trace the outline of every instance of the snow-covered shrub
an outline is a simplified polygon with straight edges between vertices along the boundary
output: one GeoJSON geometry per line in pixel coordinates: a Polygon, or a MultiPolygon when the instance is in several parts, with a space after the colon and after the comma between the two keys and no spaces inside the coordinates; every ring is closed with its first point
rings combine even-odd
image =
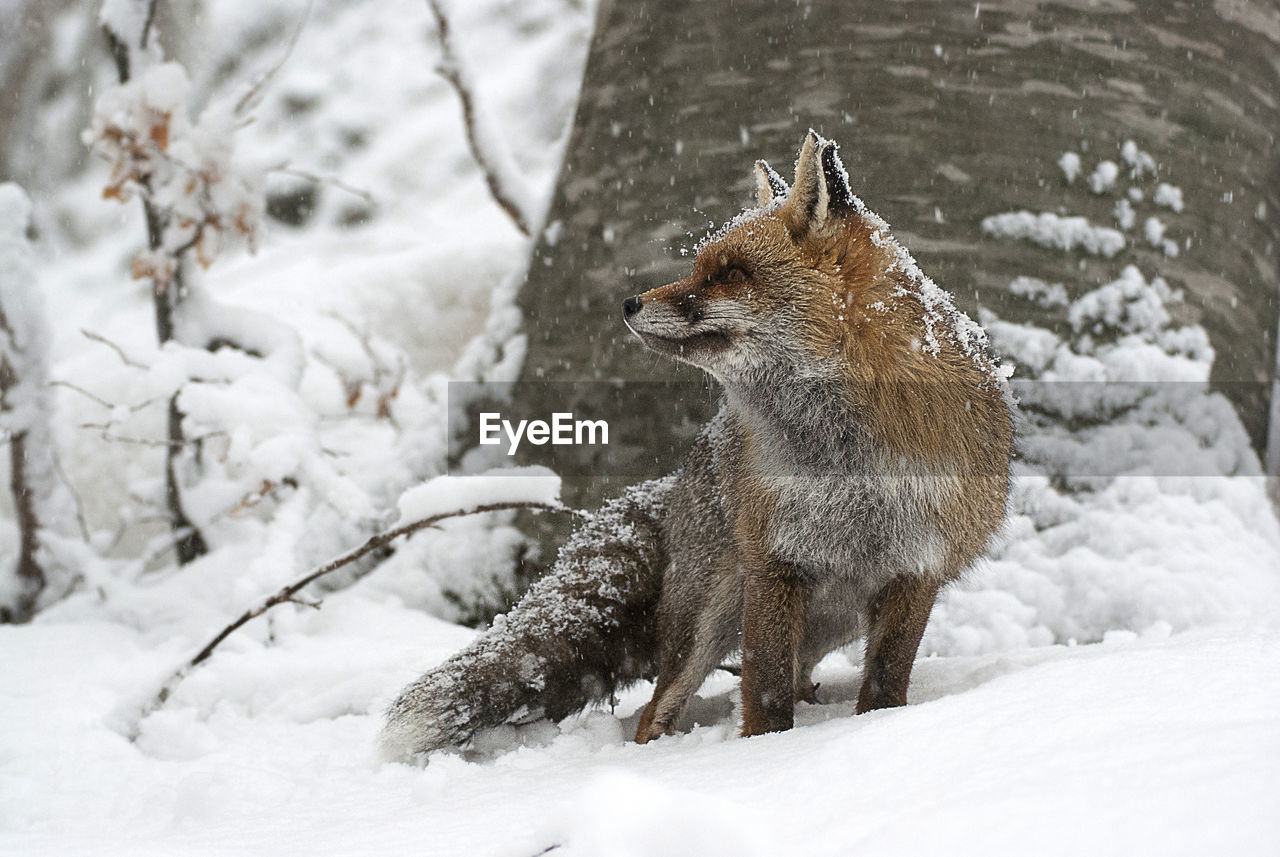
{"type": "MultiPolygon", "coordinates": [[[[214,547],[267,539],[272,549],[243,568],[233,590],[245,594],[280,585],[306,566],[358,543],[385,524],[400,491],[445,467],[445,377],[421,377],[408,354],[384,335],[342,312],[308,311],[305,337],[287,316],[223,302],[201,273],[234,238],[253,248],[263,213],[261,172],[237,157],[235,112],[216,100],[195,119],[187,118],[191,90],[182,67],[166,62],[137,72],[137,77],[102,94],[85,139],[110,165],[104,196],[122,201],[142,197],[158,230],[132,263],[133,276],[150,280],[158,303],[170,307],[171,319],[159,354],[141,365],[111,366],[110,401],[171,403],[180,417],[182,459],[176,470],[182,484],[183,512],[214,547]]],[[[479,623],[509,604],[519,589],[519,561],[529,544],[513,527],[491,521],[450,524],[427,556],[408,545],[389,567],[392,588],[405,576],[404,598],[442,615],[479,623]]],[[[465,378],[512,378],[523,353],[513,295],[518,276],[505,276],[492,301],[489,322],[458,363],[465,378]]],[[[157,408],[118,406],[103,425],[109,439],[155,436],[157,408]]],[[[143,469],[130,493],[159,510],[166,487],[143,469]]],[[[340,586],[387,557],[382,554],[325,583],[340,586]]],[[[156,453],[143,447],[136,457],[154,460],[156,453]]],[[[143,556],[164,546],[152,540],[143,556]]]]}
{"type": "MultiPolygon", "coordinates": [[[[368,493],[352,480],[322,439],[322,415],[301,391],[309,362],[300,337],[289,323],[257,311],[221,304],[204,288],[199,275],[234,238],[254,247],[264,208],[261,171],[236,156],[235,137],[239,119],[230,99],[217,100],[193,119],[188,116],[191,89],[185,69],[175,63],[158,63],[134,72],[133,77],[101,94],[84,140],[110,167],[103,197],[124,201],[143,199],[149,243],[133,260],[132,276],[151,281],[161,353],[136,377],[120,382],[134,400],[169,403],[163,496],[175,533],[180,561],[188,562],[208,550],[203,532],[212,526],[228,541],[244,537],[233,519],[250,518],[280,531],[271,537],[289,547],[289,562],[278,562],[268,581],[296,571],[295,552],[311,559],[321,551],[335,551],[376,527],[380,512],[368,493]],[[199,546],[183,550],[191,530],[199,539],[199,546]]],[[[397,373],[375,372],[376,418],[389,421],[404,377],[402,358],[397,373]]],[[[346,412],[354,412],[364,388],[357,375],[344,376],[346,412]]],[[[117,436],[139,407],[112,414],[104,428],[117,436]]],[[[133,491],[160,506],[156,483],[152,480],[133,491]]],[[[137,376],[138,366],[124,365],[117,372],[137,376]]]]}
{"type": "MultiPolygon", "coordinates": [[[[72,564],[84,583],[47,618],[104,615],[145,629],[158,641],[196,643],[253,601],[382,528],[403,489],[444,471],[449,461],[446,412],[449,380],[513,380],[525,352],[515,300],[530,246],[494,204],[467,143],[457,95],[435,71],[441,56],[426,4],[403,3],[376,15],[340,4],[208,4],[188,24],[196,38],[185,52],[166,16],[184,14],[184,4],[161,3],[146,39],[148,0],[112,0],[100,9],[78,9],[90,46],[102,38],[101,24],[117,37],[128,66],[119,87],[120,64],[88,63],[95,109],[76,122],[95,152],[80,179],[43,189],[37,210],[48,253],[39,263],[55,326],[51,341],[57,458],[89,532],[72,564]],[[302,179],[316,188],[314,215],[298,228],[265,233],[263,173],[302,179]],[[207,538],[210,553],[184,568],[175,567],[165,474],[170,447],[185,513],[207,538]],[[168,336],[158,336],[152,318],[172,301],[168,336]],[[170,444],[170,402],[182,437],[170,444]],[[355,202],[371,216],[348,217],[355,202]]],[[[531,223],[541,218],[559,162],[586,47],[589,15],[553,4],[504,8],[500,26],[492,5],[446,4],[477,100],[511,147],[510,166],[529,176],[531,223]],[[508,61],[541,69],[532,79],[512,75],[508,61]]],[[[342,588],[378,562],[379,573],[359,582],[367,593],[454,621],[483,622],[520,592],[530,544],[504,513],[442,524],[325,581],[342,588]]],[[[287,607],[236,637],[253,646],[289,620],[287,607]]],[[[64,19],[64,50],[78,47],[64,19]]]]}
{"type": "Polygon", "coordinates": [[[206,109],[194,123],[187,116],[190,84],[184,69],[176,63],[162,63],[99,96],[90,127],[84,132],[83,141],[110,164],[110,176],[102,196],[124,202],[141,195],[159,215],[158,222],[147,226],[157,232],[148,251],[138,255],[133,268],[135,278],[150,277],[162,288],[173,282],[177,262],[188,249],[203,268],[209,266],[229,239],[242,237],[252,249],[264,207],[259,178],[233,159],[236,118],[232,105],[219,103],[206,109]]]}

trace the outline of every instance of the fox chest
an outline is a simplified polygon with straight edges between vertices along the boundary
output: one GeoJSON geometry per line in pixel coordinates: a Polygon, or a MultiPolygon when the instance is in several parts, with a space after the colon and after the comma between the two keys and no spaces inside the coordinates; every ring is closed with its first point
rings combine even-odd
{"type": "Polygon", "coordinates": [[[800,476],[776,476],[765,481],[771,495],[773,512],[765,524],[765,538],[773,555],[815,582],[852,577],[874,585],[898,575],[935,572],[942,566],[945,550],[937,513],[937,489],[910,475],[879,473],[800,476]]]}
{"type": "Polygon", "coordinates": [[[886,455],[867,433],[827,412],[838,397],[827,392],[804,397],[803,406],[783,408],[767,398],[747,403],[740,412],[738,456],[721,464],[746,477],[743,484],[763,493],[766,514],[752,522],[773,557],[791,565],[801,576],[822,584],[848,579],[873,585],[899,575],[937,572],[942,567],[946,553],[941,512],[959,487],[953,477],[933,473],[924,463],[886,455]]]}

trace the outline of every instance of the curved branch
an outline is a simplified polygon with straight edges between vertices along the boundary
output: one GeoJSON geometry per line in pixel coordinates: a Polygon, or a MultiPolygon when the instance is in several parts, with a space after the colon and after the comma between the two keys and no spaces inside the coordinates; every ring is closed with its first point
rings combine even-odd
{"type": "Polygon", "coordinates": [[[314,0],[308,0],[307,5],[284,51],[276,63],[260,76],[241,97],[236,103],[233,109],[234,115],[239,116],[245,113],[248,108],[256,104],[258,97],[266,86],[282,68],[292,55],[303,31],[311,16],[314,0]]]}
{"type": "Polygon", "coordinates": [[[471,89],[452,42],[449,20],[436,0],[426,0],[435,20],[442,53],[442,60],[436,70],[454,89],[461,103],[467,142],[473,157],[480,168],[493,199],[509,217],[520,232],[527,237],[533,233],[530,225],[531,213],[525,210],[516,198],[520,188],[509,186],[520,184],[520,176],[503,174],[503,157],[494,154],[502,144],[499,139],[486,139],[476,107],[471,89]]]}

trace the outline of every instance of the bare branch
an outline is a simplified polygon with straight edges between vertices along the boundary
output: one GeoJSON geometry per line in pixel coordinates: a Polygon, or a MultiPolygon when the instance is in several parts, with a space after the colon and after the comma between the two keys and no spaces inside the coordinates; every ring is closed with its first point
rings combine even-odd
{"type": "Polygon", "coordinates": [[[80,533],[85,544],[90,544],[91,540],[90,532],[84,512],[84,505],[81,497],[66,472],[56,451],[54,451],[52,458],[53,466],[56,473],[71,497],[75,508],[75,516],[80,533]]]}
{"type": "Polygon", "coordinates": [[[102,335],[82,328],[81,331],[82,335],[91,340],[102,344],[108,347],[114,351],[125,365],[146,370],[151,367],[133,360],[129,357],[120,346],[102,335]]]}
{"type": "MultiPolygon", "coordinates": [[[[66,388],[83,396],[109,410],[113,410],[118,406],[85,389],[68,381],[54,379],[48,382],[48,386],[66,388]]],[[[159,398],[151,398],[137,404],[126,406],[131,413],[135,413],[157,402],[159,398]]]]}
{"type": "Polygon", "coordinates": [[[226,436],[227,432],[222,430],[213,431],[188,439],[171,439],[167,441],[112,434],[113,423],[82,423],[79,427],[83,429],[95,430],[99,432],[102,439],[107,441],[146,446],[158,448],[180,448],[197,445],[208,439],[216,437],[226,436]]]}
{"type": "Polygon", "coordinates": [[[455,90],[461,103],[467,142],[473,157],[480,168],[493,198],[523,235],[530,236],[532,231],[529,222],[529,216],[512,197],[500,172],[499,166],[493,163],[488,154],[495,142],[482,139],[472,93],[466,81],[452,42],[449,22],[437,0],[426,0],[435,20],[443,57],[437,71],[455,90]]]}
{"type": "Polygon", "coordinates": [[[108,48],[116,68],[118,81],[123,82],[128,80],[131,73],[130,52],[127,44],[109,27],[104,27],[103,30],[108,43],[108,48]]]}
{"type": "Polygon", "coordinates": [[[48,382],[48,386],[53,387],[61,387],[72,390],[89,399],[107,410],[114,410],[115,406],[111,403],[91,392],[77,385],[70,382],[59,380],[53,380],[48,382]]]}
{"type": "MultiPolygon", "coordinates": [[[[242,626],[281,603],[299,603],[296,597],[300,591],[317,580],[352,563],[403,536],[407,536],[450,518],[491,512],[513,510],[560,511],[580,515],[586,514],[559,504],[536,502],[512,501],[485,504],[426,517],[375,535],[359,546],[322,565],[248,609],[218,633],[188,662],[171,674],[142,713],[144,717],[161,707],[179,683],[196,667],[209,658],[223,641],[242,626]]],[[[318,608],[319,601],[307,605],[318,608]]]]}
{"type": "Polygon", "coordinates": [[[377,206],[376,200],[370,192],[347,183],[333,176],[318,174],[297,168],[291,167],[286,164],[281,164],[270,169],[271,172],[292,176],[316,183],[331,185],[360,198],[372,206],[377,206]]]}
{"type": "Polygon", "coordinates": [[[308,0],[306,8],[294,31],[284,52],[275,64],[265,72],[251,85],[249,89],[235,104],[233,111],[236,116],[242,115],[248,108],[255,106],[257,98],[265,87],[275,76],[290,58],[312,13],[314,0],[308,0]]]}
{"type": "Polygon", "coordinates": [[[140,37],[139,44],[142,49],[146,49],[154,20],[157,4],[157,0],[150,0],[140,37]]]}
{"type": "Polygon", "coordinates": [[[239,514],[254,507],[268,498],[275,498],[279,489],[284,488],[297,489],[298,483],[293,476],[285,476],[278,483],[271,480],[265,480],[255,489],[242,496],[235,505],[222,509],[209,518],[206,525],[211,525],[228,518],[234,518],[239,514]]]}
{"type": "MultiPolygon", "coordinates": [[[[131,78],[132,66],[132,55],[136,45],[131,41],[133,34],[116,32],[110,23],[104,23],[103,28],[108,43],[108,47],[116,67],[118,81],[123,84],[131,78]]],[[[146,49],[156,12],[157,0],[149,0],[141,29],[137,36],[136,48],[140,50],[146,49]]]]}
{"type": "Polygon", "coordinates": [[[139,518],[133,523],[162,524],[168,528],[165,533],[149,540],[137,563],[142,575],[149,575],[161,568],[174,568],[171,564],[153,565],[171,551],[176,552],[184,539],[188,539],[193,531],[190,527],[178,530],[172,529],[170,516],[166,515],[145,516],[139,518]]]}

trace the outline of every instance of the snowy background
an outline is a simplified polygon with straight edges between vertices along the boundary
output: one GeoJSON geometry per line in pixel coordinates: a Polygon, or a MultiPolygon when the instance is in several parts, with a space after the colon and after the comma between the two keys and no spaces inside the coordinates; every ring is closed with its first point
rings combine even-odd
{"type": "MultiPolygon", "coordinates": [[[[434,22],[421,0],[362,5],[273,1],[207,3],[199,39],[182,50],[188,86],[164,73],[147,97],[189,123],[189,155],[225,169],[223,208],[242,206],[253,230],[228,229],[207,270],[196,269],[174,342],[157,347],[148,279],[134,279],[147,234],[138,202],[103,199],[113,165],[101,156],[72,180],[28,189],[37,241],[27,244],[26,198],[11,186],[0,192],[0,299],[14,326],[8,354],[54,382],[1,414],[7,433],[30,430],[51,463],[43,555],[50,583],[35,622],[0,629],[0,852],[19,854],[495,854],[733,854],[1277,853],[1280,839],[1280,532],[1255,455],[1227,400],[1204,389],[1214,354],[1203,329],[1179,323],[1179,292],[1128,256],[1138,244],[1177,256],[1182,193],[1133,140],[1117,150],[1037,153],[1074,193],[1115,198],[1114,220],[1094,223],[1066,212],[992,212],[981,226],[991,241],[1032,241],[1049,253],[1091,253],[1114,263],[1114,280],[1069,302],[1066,327],[1049,329],[980,314],[998,347],[1015,366],[1026,417],[1010,522],[999,549],[936,607],[914,674],[909,708],[853,717],[860,653],[835,652],[817,670],[822,705],[800,704],[792,733],[738,740],[736,678],[715,672],[685,716],[689,732],[642,747],[629,743],[648,685],[621,695],[615,708],[498,732],[420,768],[379,762],[373,745],[382,710],[401,687],[477,633],[460,623],[504,604],[524,541],[506,513],[457,520],[403,542],[389,559],[336,574],[321,610],[289,603],[248,624],[182,682],[160,710],[142,711],[163,680],[236,615],[309,569],[397,521],[401,495],[447,469],[446,382],[514,378],[523,349],[512,299],[531,247],[491,198],[466,142],[457,96],[434,69],[442,59],[434,22]],[[186,511],[211,544],[209,554],[179,567],[163,510],[165,403],[176,392],[201,458],[185,457],[186,511]],[[233,106],[287,54],[244,117],[233,106]],[[223,334],[253,350],[203,348],[223,334]]],[[[573,114],[594,10],[565,0],[450,3],[453,38],[486,116],[508,143],[521,201],[536,225],[548,203],[573,114]]],[[[97,33],[95,16],[74,10],[57,19],[62,63],[76,64],[75,45],[97,33]]],[[[1080,290],[1020,277],[1008,287],[1030,305],[1061,306],[1080,290]]],[[[102,125],[55,100],[31,139],[102,125]]],[[[413,512],[466,501],[455,482],[405,499],[413,512]]],[[[11,508],[0,534],[6,599],[19,546],[11,508]]],[[[105,63],[93,83],[110,114],[114,73],[105,63]]]]}

